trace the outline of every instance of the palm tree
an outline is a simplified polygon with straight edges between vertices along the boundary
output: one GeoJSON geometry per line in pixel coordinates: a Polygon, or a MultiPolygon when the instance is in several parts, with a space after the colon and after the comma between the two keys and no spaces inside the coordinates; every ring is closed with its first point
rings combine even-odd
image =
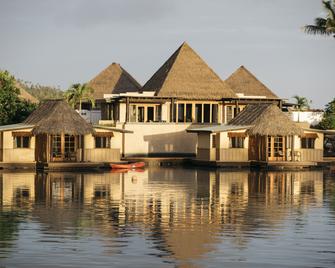
{"type": "Polygon", "coordinates": [[[297,108],[298,108],[298,122],[300,122],[300,111],[302,111],[310,108],[310,105],[311,101],[310,101],[305,97],[296,95],[292,97],[295,99],[297,108]]]}
{"type": "Polygon", "coordinates": [[[323,18],[319,17],[315,18],[315,24],[313,25],[307,25],[303,27],[303,28],[306,33],[316,35],[316,34],[321,35],[328,35],[326,36],[333,35],[334,39],[335,37],[335,0],[333,0],[332,4],[330,0],[327,1],[323,0],[322,2],[324,7],[328,14],[327,14],[326,18],[323,18]]]}
{"type": "Polygon", "coordinates": [[[68,103],[74,108],[75,108],[75,106],[79,104],[79,110],[81,113],[82,105],[82,101],[89,101],[92,105],[93,108],[95,103],[94,101],[93,94],[94,89],[90,88],[86,83],[83,84],[77,83],[72,85],[71,86],[65,93],[65,97],[68,103]]]}

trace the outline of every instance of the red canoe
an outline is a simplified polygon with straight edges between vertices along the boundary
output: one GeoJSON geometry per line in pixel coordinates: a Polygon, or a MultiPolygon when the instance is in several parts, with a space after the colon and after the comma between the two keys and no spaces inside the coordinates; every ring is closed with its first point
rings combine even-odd
{"type": "Polygon", "coordinates": [[[136,162],[136,163],[120,164],[110,164],[111,168],[114,169],[132,169],[141,168],[145,166],[145,163],[143,162],[136,162]]]}

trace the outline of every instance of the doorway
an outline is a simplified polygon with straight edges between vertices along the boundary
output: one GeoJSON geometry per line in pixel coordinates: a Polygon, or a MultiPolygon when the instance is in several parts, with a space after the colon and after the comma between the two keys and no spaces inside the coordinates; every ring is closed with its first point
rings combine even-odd
{"type": "Polygon", "coordinates": [[[284,161],[285,159],[285,137],[281,136],[268,136],[267,145],[267,152],[268,160],[271,161],[284,161]]]}
{"type": "Polygon", "coordinates": [[[76,138],[74,135],[62,134],[60,135],[52,135],[52,139],[51,140],[52,144],[52,148],[51,157],[52,161],[76,161],[76,138]]]}

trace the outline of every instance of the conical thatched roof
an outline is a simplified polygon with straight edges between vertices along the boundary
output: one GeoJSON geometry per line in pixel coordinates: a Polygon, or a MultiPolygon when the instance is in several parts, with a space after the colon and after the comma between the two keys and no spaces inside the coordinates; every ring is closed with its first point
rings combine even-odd
{"type": "Polygon", "coordinates": [[[110,65],[89,82],[88,86],[94,89],[93,97],[96,99],[103,99],[103,94],[115,94],[129,92],[137,92],[140,90],[141,86],[130,74],[117,63],[113,63],[110,65]]]}
{"type": "Polygon", "coordinates": [[[49,100],[42,103],[24,122],[25,124],[35,125],[33,132],[34,135],[41,134],[59,134],[63,133],[73,135],[82,135],[92,133],[94,128],[89,124],[74,110],[63,100],[49,100]]]}
{"type": "Polygon", "coordinates": [[[248,70],[243,66],[241,66],[229,77],[224,81],[232,88],[232,90],[237,94],[243,94],[246,96],[264,96],[267,98],[274,99],[278,99],[278,96],[276,95],[267,87],[261,82],[248,70]]]}
{"type": "Polygon", "coordinates": [[[229,122],[229,125],[242,125],[251,126],[247,131],[248,135],[260,135],[279,136],[302,135],[304,131],[286,115],[280,110],[276,104],[249,104],[245,109],[229,122]]]}
{"type": "Polygon", "coordinates": [[[174,53],[159,69],[147,82],[143,87],[141,91],[156,91],[155,96],[168,97],[174,97],[188,99],[211,99],[236,98],[235,93],[230,88],[204,61],[187,43],[183,43],[174,53]]]}

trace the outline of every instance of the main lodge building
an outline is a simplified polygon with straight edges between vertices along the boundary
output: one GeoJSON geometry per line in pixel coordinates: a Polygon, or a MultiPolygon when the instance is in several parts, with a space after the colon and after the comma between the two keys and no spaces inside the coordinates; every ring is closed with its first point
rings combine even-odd
{"type": "MultiPolygon", "coordinates": [[[[65,133],[71,123],[65,128],[59,126],[59,130],[47,131],[40,133],[36,130],[36,126],[44,117],[38,109],[40,115],[34,125],[29,119],[22,125],[11,127],[0,127],[0,161],[5,162],[5,152],[10,149],[14,155],[20,153],[15,148],[15,143],[4,142],[4,137],[18,137],[13,132],[20,132],[26,126],[33,142],[37,133],[45,136],[45,148],[35,152],[29,161],[37,162],[41,161],[45,162],[66,161],[66,152],[73,156],[72,162],[120,161],[120,157],[159,156],[194,156],[200,161],[232,162],[269,161],[285,162],[290,161],[302,161],[314,164],[322,160],[323,146],[323,134],[292,122],[281,110],[283,101],[242,65],[227,80],[222,80],[187,43],[183,43],[142,87],[125,69],[114,63],[100,73],[87,84],[94,90],[94,97],[98,108],[101,112],[101,118],[97,125],[86,127],[84,132],[79,127],[88,124],[72,116],[74,129],[69,133],[65,133]],[[66,141],[71,135],[73,142],[66,141]],[[74,144],[69,150],[69,144],[74,144]],[[43,160],[39,160],[44,153],[43,160]],[[114,149],[113,153],[107,152],[114,149]],[[14,127],[20,127],[18,131],[14,127]],[[52,157],[58,153],[58,157],[52,157]]],[[[53,116],[57,117],[55,113],[50,113],[48,123],[53,122],[53,116]]],[[[43,104],[47,114],[49,104],[43,104]]]]}

